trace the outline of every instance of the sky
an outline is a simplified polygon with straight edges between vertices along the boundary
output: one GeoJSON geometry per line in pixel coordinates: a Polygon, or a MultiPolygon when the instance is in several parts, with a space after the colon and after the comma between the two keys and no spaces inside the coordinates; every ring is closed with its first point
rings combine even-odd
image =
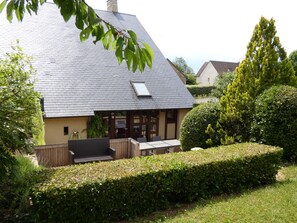
{"type": "MultiPolygon", "coordinates": [[[[199,0],[118,0],[118,12],[136,15],[139,20],[154,41],[165,57],[171,60],[177,57],[183,57],[189,66],[193,68],[196,74],[204,62],[211,60],[238,62],[242,60],[245,56],[246,49],[253,32],[255,26],[259,21],[262,15],[268,19],[274,18],[278,36],[282,45],[285,49],[288,55],[293,51],[297,49],[297,12],[296,14],[297,2],[293,0],[199,0]]],[[[85,0],[89,5],[96,9],[106,10],[106,0],[85,0]]]]}

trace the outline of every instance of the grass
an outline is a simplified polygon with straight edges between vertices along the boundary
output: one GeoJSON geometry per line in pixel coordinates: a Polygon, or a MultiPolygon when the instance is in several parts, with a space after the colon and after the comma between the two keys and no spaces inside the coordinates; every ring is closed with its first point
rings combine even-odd
{"type": "Polygon", "coordinates": [[[232,223],[255,222],[259,223],[264,222],[284,223],[287,222],[296,222],[297,216],[297,166],[288,166],[282,168],[278,175],[278,182],[275,184],[254,190],[248,191],[240,195],[226,196],[217,197],[207,201],[202,201],[191,204],[184,204],[169,210],[157,212],[150,216],[131,220],[130,222],[173,222],[200,223],[209,222],[213,223],[220,222],[232,223]]]}

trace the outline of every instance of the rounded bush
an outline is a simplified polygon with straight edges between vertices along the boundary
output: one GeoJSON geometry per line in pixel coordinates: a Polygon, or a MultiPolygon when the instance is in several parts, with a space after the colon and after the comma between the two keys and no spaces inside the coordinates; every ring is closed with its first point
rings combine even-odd
{"type": "Polygon", "coordinates": [[[288,161],[297,161],[297,89],[294,87],[281,85],[279,86],[274,86],[269,89],[265,91],[258,97],[256,101],[254,121],[252,127],[252,133],[255,140],[261,143],[282,147],[284,150],[283,154],[283,158],[288,161]]]}
{"type": "Polygon", "coordinates": [[[208,148],[209,146],[205,142],[209,139],[209,135],[205,132],[209,124],[215,126],[219,118],[219,114],[220,110],[219,107],[219,103],[208,103],[204,104],[200,104],[189,112],[185,117],[182,123],[181,128],[181,134],[180,138],[182,149],[185,151],[187,151],[194,147],[208,148]]]}

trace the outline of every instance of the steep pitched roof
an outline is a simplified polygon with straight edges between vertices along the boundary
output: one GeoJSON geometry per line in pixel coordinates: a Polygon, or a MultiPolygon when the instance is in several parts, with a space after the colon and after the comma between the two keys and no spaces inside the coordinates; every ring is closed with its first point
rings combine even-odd
{"type": "Polygon", "coordinates": [[[47,3],[39,9],[38,16],[25,15],[23,23],[14,22],[10,25],[1,14],[0,49],[2,53],[9,51],[11,42],[18,39],[25,53],[33,56],[34,64],[38,74],[35,86],[44,98],[45,117],[68,117],[93,115],[95,111],[135,110],[156,109],[191,108],[193,104],[193,98],[140,23],[134,15],[96,10],[98,15],[121,29],[131,29],[136,32],[139,40],[148,43],[153,49],[155,56],[152,70],[147,69],[142,73],[138,72],[134,73],[129,72],[125,63],[119,65],[113,51],[105,51],[101,43],[94,45],[91,39],[80,43],[79,36],[79,31],[75,26],[74,18],[65,23],[56,5],[47,3]],[[139,81],[145,83],[152,97],[137,97],[130,81],[139,81]]]}
{"type": "Polygon", "coordinates": [[[201,67],[197,73],[196,76],[199,77],[201,75],[208,64],[211,63],[214,67],[218,73],[219,74],[221,74],[227,72],[231,72],[235,71],[236,67],[240,66],[238,62],[230,62],[218,61],[214,61],[210,60],[209,62],[205,62],[201,67]]]}
{"type": "Polygon", "coordinates": [[[174,63],[170,62],[172,61],[167,58],[167,60],[174,70],[184,84],[186,84],[186,77],[184,73],[177,67],[176,67],[174,63]]]}

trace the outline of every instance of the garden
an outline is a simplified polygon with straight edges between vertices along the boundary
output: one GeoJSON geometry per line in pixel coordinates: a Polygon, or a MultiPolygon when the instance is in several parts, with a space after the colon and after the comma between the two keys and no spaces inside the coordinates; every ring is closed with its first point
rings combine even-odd
{"type": "Polygon", "coordinates": [[[26,153],[41,140],[43,133],[39,100],[39,95],[35,93],[29,77],[34,73],[29,59],[23,55],[21,49],[16,47],[16,53],[8,54],[6,59],[1,59],[0,74],[1,87],[0,96],[3,105],[0,111],[1,132],[0,145],[1,176],[0,191],[0,213],[4,221],[17,222],[100,222],[123,221],[158,222],[162,221],[183,222],[290,222],[296,218],[295,210],[297,205],[294,199],[296,184],[296,166],[292,165],[297,162],[297,78],[291,61],[282,47],[276,33],[273,19],[269,20],[262,18],[255,29],[247,49],[246,58],[240,63],[233,80],[224,89],[219,103],[210,103],[199,105],[190,111],[185,118],[181,127],[181,142],[184,152],[121,160],[47,169],[33,164],[30,159],[21,155],[15,155],[15,151],[26,153]],[[194,147],[204,148],[197,151],[189,151],[194,147]]]}

